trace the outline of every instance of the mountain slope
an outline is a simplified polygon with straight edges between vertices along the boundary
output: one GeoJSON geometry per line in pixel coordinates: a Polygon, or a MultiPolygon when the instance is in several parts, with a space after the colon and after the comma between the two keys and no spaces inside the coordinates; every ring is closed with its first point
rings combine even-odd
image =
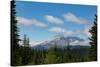
{"type": "Polygon", "coordinates": [[[70,45],[73,45],[75,42],[78,46],[79,45],[78,42],[83,42],[84,40],[84,39],[77,37],[66,37],[62,36],[58,36],[56,37],[55,38],[51,40],[47,40],[41,43],[37,44],[38,45],[31,47],[34,48],[43,49],[47,49],[51,47],[54,47],[56,44],[56,47],[63,48],[63,47],[68,45],[68,41],[70,45]]]}

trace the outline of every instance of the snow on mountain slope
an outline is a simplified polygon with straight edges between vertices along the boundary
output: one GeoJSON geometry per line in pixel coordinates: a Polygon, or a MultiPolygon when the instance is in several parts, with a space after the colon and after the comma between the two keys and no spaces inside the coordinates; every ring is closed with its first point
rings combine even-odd
{"type": "Polygon", "coordinates": [[[75,37],[66,37],[62,36],[59,36],[55,37],[53,39],[44,41],[40,43],[35,45],[35,46],[32,47],[35,48],[40,48],[41,49],[42,48],[47,49],[51,47],[54,47],[56,45],[58,47],[63,48],[63,47],[68,45],[68,43],[71,45],[81,45],[81,41],[83,43],[85,40],[81,38],[77,37],[73,36],[75,37]]]}

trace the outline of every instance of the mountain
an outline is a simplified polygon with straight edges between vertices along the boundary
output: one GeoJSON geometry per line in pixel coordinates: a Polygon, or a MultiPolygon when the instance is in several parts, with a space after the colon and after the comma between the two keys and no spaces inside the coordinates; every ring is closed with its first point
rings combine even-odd
{"type": "Polygon", "coordinates": [[[47,40],[41,43],[37,44],[38,45],[31,47],[33,48],[44,49],[48,49],[48,48],[56,46],[57,47],[62,48],[68,45],[69,42],[70,46],[74,46],[72,45],[76,44],[74,47],[77,45],[78,48],[79,46],[78,47],[79,44],[77,43],[82,42],[85,40],[79,37],[74,37],[76,36],[73,37],[69,36],[71,37],[58,36],[57,36],[55,37],[51,40],[47,40]]]}

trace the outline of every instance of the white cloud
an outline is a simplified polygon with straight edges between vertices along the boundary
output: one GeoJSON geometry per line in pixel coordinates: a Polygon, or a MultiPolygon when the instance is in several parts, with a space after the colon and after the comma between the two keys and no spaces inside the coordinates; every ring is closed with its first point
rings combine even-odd
{"type": "Polygon", "coordinates": [[[35,19],[32,20],[34,25],[36,26],[43,27],[47,27],[47,25],[35,19]]]}
{"type": "Polygon", "coordinates": [[[22,24],[28,26],[32,25],[33,24],[32,21],[26,18],[22,17],[18,17],[17,16],[18,24],[22,24]]]}
{"type": "Polygon", "coordinates": [[[47,21],[54,24],[63,24],[64,23],[63,20],[62,20],[59,18],[49,15],[46,15],[44,16],[47,21]]]}
{"type": "Polygon", "coordinates": [[[23,41],[20,41],[18,42],[20,46],[23,46],[23,41]]]}
{"type": "Polygon", "coordinates": [[[70,45],[78,45],[79,41],[78,40],[74,40],[76,41],[70,42],[70,45]]]}
{"type": "Polygon", "coordinates": [[[89,39],[87,39],[84,41],[79,42],[79,45],[87,46],[86,45],[90,46],[89,43],[90,42],[89,39]]]}
{"type": "Polygon", "coordinates": [[[62,33],[64,36],[69,36],[73,34],[74,34],[74,32],[70,30],[68,30],[58,27],[54,27],[47,30],[50,32],[58,33],[62,33]]]}
{"type": "Polygon", "coordinates": [[[74,45],[72,46],[76,45],[85,46],[89,46],[89,40],[80,41],[76,40],[76,41],[70,43],[70,45],[74,45]]]}
{"type": "Polygon", "coordinates": [[[22,17],[17,17],[18,23],[19,24],[26,25],[24,26],[29,26],[34,25],[40,27],[47,27],[47,25],[35,19],[29,19],[22,17]]]}
{"type": "Polygon", "coordinates": [[[67,31],[65,29],[58,27],[54,27],[50,29],[47,31],[52,32],[61,33],[67,31]]]}
{"type": "Polygon", "coordinates": [[[70,13],[65,14],[63,15],[65,20],[71,22],[79,24],[87,24],[89,22],[87,20],[81,17],[74,15],[76,14],[70,13]]]}
{"type": "Polygon", "coordinates": [[[92,36],[91,35],[89,31],[92,26],[93,25],[86,25],[84,28],[84,29],[83,33],[88,37],[92,36]]]}
{"type": "Polygon", "coordinates": [[[44,42],[45,41],[31,41],[30,44],[31,47],[38,45],[44,42]]]}
{"type": "Polygon", "coordinates": [[[71,36],[76,34],[74,32],[70,30],[66,30],[66,32],[64,32],[64,36],[71,36]]]}
{"type": "Polygon", "coordinates": [[[88,36],[90,36],[89,29],[87,28],[84,29],[84,34],[88,36]]]}

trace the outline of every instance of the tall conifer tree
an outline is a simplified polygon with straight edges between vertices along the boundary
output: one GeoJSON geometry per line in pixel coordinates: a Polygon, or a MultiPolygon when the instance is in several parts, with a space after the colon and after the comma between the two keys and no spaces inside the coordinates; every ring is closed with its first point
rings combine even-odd
{"type": "Polygon", "coordinates": [[[13,1],[15,0],[11,1],[11,65],[13,66],[21,64],[20,63],[19,59],[20,61],[19,51],[19,43],[20,39],[19,38],[17,25],[16,14],[15,16],[16,13],[15,8],[16,4],[15,6],[15,1],[13,1]]]}
{"type": "Polygon", "coordinates": [[[90,53],[90,59],[94,61],[98,60],[97,59],[97,15],[95,15],[94,24],[92,27],[89,31],[90,32],[92,36],[88,39],[90,39],[90,46],[91,44],[90,53]]]}

